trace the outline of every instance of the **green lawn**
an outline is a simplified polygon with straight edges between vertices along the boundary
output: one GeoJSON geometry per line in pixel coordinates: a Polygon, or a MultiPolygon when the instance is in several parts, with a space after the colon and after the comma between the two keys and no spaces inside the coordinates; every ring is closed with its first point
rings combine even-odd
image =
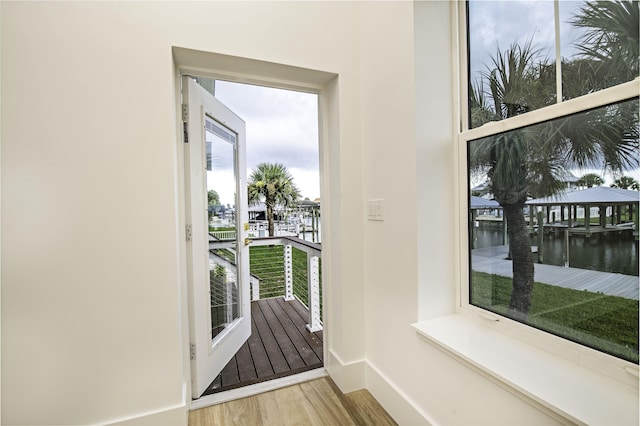
{"type": "MultiPolygon", "coordinates": [[[[274,245],[272,246],[250,246],[250,273],[261,280],[260,291],[260,298],[267,298],[280,296],[284,296],[285,288],[284,265],[284,246],[280,245],[274,245]]],[[[307,255],[305,252],[294,247],[292,250],[292,264],[293,285],[294,293],[302,302],[308,306],[307,255]]],[[[235,263],[235,255],[230,251],[226,249],[221,249],[214,251],[220,256],[226,258],[233,263],[235,263]]],[[[320,286],[320,295],[322,295],[322,286],[320,286]]],[[[321,274],[321,264],[320,266],[320,276],[321,274]]]]}
{"type": "MultiPolygon", "coordinates": [[[[261,280],[260,293],[261,298],[275,297],[284,295],[285,288],[284,277],[284,248],[281,244],[272,246],[250,246],[250,273],[256,276],[261,280]]],[[[307,254],[299,249],[292,248],[292,257],[293,283],[294,293],[303,303],[308,304],[307,261],[307,254]]]]}
{"type": "MultiPolygon", "coordinates": [[[[536,282],[534,286],[528,324],[535,327],[630,361],[638,364],[638,312],[639,302],[625,298],[563,288],[536,282]]],[[[508,307],[512,286],[510,278],[473,271],[472,276],[472,289],[471,300],[473,304],[508,317],[508,307]]]]}
{"type": "Polygon", "coordinates": [[[273,246],[250,246],[250,273],[256,276],[261,280],[260,291],[260,298],[266,298],[284,295],[284,249],[282,245],[275,245],[273,246]]]}
{"type": "Polygon", "coordinates": [[[209,232],[220,231],[234,231],[237,229],[234,227],[217,227],[209,225],[209,232]]]}

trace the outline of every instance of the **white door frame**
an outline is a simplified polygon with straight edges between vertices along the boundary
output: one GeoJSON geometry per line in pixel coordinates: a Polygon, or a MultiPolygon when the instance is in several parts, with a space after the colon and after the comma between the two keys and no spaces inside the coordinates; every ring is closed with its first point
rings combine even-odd
{"type": "MultiPolygon", "coordinates": [[[[332,241],[330,236],[332,201],[329,197],[329,189],[331,185],[329,162],[331,157],[337,163],[339,159],[336,154],[336,148],[331,153],[330,146],[339,147],[337,106],[338,78],[337,74],[208,52],[173,47],[176,94],[177,179],[178,193],[178,234],[181,277],[181,306],[182,338],[180,344],[183,357],[183,372],[186,383],[186,396],[191,395],[191,374],[189,340],[189,328],[187,296],[185,218],[184,175],[182,149],[183,140],[182,125],[180,82],[183,75],[197,76],[248,84],[313,93],[318,94],[319,147],[321,210],[323,222],[323,266],[327,273],[323,274],[323,305],[328,313],[332,307],[327,303],[332,292],[330,281],[332,241]]],[[[324,324],[323,355],[325,367],[329,358],[328,344],[333,324],[328,314],[324,324]]],[[[187,398],[187,405],[189,409],[195,408],[191,398],[187,398]]],[[[203,402],[200,398],[197,409],[201,407],[203,402]]],[[[337,168],[338,164],[332,164],[333,168],[337,168]]]]}

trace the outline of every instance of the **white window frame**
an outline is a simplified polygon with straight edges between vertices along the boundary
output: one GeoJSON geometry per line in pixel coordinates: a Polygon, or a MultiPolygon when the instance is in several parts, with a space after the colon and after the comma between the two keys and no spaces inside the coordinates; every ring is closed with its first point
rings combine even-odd
{"type": "Polygon", "coordinates": [[[536,406],[563,421],[587,424],[638,424],[638,365],[510,319],[469,303],[469,276],[467,150],[468,141],[566,116],[586,110],[636,97],[640,94],[640,77],[626,83],[536,110],[501,121],[491,122],[473,129],[468,129],[468,117],[466,9],[464,0],[451,3],[452,31],[454,62],[454,116],[457,129],[454,130],[454,185],[457,216],[456,236],[458,240],[456,262],[456,312],[412,324],[418,334],[432,344],[449,353],[490,380],[519,394],[536,406]]]}
{"type": "MultiPolygon", "coordinates": [[[[589,356],[594,356],[594,352],[605,356],[605,360],[610,360],[615,369],[621,367],[633,368],[637,365],[552,334],[518,322],[469,303],[470,299],[468,229],[468,199],[467,176],[468,172],[467,155],[468,141],[478,139],[564,117],[592,109],[638,97],[640,93],[640,78],[608,88],[531,111],[524,114],[498,121],[490,122],[475,128],[469,129],[468,116],[468,77],[466,72],[467,66],[467,7],[459,8],[460,40],[465,40],[459,44],[460,59],[459,78],[461,89],[460,109],[457,113],[461,124],[461,128],[457,138],[457,147],[459,171],[458,182],[458,196],[460,208],[459,224],[460,232],[460,252],[458,258],[460,260],[459,309],[472,315],[507,323],[517,335],[534,333],[524,338],[539,340],[544,335],[554,336],[559,342],[546,342],[545,345],[566,346],[561,342],[566,342],[567,351],[583,353],[589,356]]],[[[557,6],[554,13],[558,14],[557,6]]]]}
{"type": "MultiPolygon", "coordinates": [[[[576,353],[586,357],[599,359],[615,378],[615,370],[638,368],[636,364],[630,362],[571,341],[553,334],[513,320],[477,306],[470,304],[468,225],[468,200],[467,175],[468,171],[467,156],[467,142],[473,140],[555,119],[637,97],[640,92],[640,78],[609,88],[500,121],[491,122],[476,128],[460,132],[457,139],[457,147],[459,171],[457,192],[460,206],[459,217],[460,240],[459,265],[460,274],[458,311],[485,320],[504,323],[504,332],[530,342],[538,342],[546,351],[550,348],[560,356],[570,358],[576,353]]],[[[466,100],[461,100],[461,105],[467,105],[466,100]]]]}

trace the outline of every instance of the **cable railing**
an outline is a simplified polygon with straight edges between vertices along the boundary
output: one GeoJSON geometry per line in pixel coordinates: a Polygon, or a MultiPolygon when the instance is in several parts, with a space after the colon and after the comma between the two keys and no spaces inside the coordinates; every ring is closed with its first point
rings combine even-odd
{"type": "MultiPolygon", "coordinates": [[[[250,247],[250,279],[252,300],[276,297],[283,297],[287,300],[297,299],[309,309],[310,317],[308,327],[311,331],[322,330],[322,310],[321,301],[322,297],[321,280],[321,246],[295,237],[279,236],[252,239],[250,247]]],[[[209,247],[212,255],[230,260],[235,258],[234,247],[236,241],[210,239],[209,247]]]]}

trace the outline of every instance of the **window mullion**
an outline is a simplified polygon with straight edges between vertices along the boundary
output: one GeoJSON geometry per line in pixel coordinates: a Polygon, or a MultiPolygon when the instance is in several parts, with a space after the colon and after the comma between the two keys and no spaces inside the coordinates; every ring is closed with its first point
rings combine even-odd
{"type": "Polygon", "coordinates": [[[555,52],[556,74],[556,102],[560,104],[563,100],[562,81],[562,66],[561,47],[560,28],[559,5],[559,0],[554,0],[554,11],[555,33],[555,52]]]}
{"type": "Polygon", "coordinates": [[[475,139],[531,125],[600,107],[609,104],[618,102],[638,96],[640,92],[640,78],[636,78],[635,80],[562,102],[562,103],[552,105],[520,115],[499,121],[495,121],[487,123],[482,126],[462,132],[463,138],[465,140],[475,139]]]}

